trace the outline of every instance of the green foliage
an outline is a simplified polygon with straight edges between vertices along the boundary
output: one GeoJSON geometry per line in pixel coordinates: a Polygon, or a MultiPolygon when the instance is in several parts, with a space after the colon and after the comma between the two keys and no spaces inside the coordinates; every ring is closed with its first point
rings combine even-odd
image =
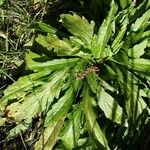
{"type": "Polygon", "coordinates": [[[97,27],[93,20],[90,24],[87,19],[76,14],[62,14],[59,19],[63,26],[63,30],[61,31],[43,23],[39,22],[32,24],[29,28],[41,31],[34,40],[31,51],[26,53],[26,69],[27,73],[11,85],[4,91],[4,95],[0,101],[0,125],[4,124],[5,120],[13,119],[17,125],[10,130],[7,136],[8,141],[9,140],[30,128],[32,141],[35,137],[34,132],[39,134],[38,139],[33,147],[37,150],[57,148],[60,149],[122,149],[125,142],[127,149],[133,148],[134,143],[138,142],[138,138],[141,128],[149,124],[149,114],[150,110],[149,105],[150,97],[149,93],[150,81],[150,61],[146,56],[146,50],[149,49],[149,36],[148,31],[150,17],[149,12],[150,5],[147,5],[144,13],[137,16],[133,23],[133,14],[138,11],[145,5],[145,1],[137,8],[134,3],[128,8],[128,3],[124,1],[120,1],[122,8],[127,8],[119,12],[114,0],[112,0],[110,10],[107,16],[103,21],[100,27],[97,27]],[[41,118],[35,123],[38,126],[31,126],[35,118],[41,118]],[[68,32],[63,33],[64,29],[68,32]],[[145,82],[144,78],[148,79],[145,82]],[[98,32],[95,28],[99,29],[98,32]]]}

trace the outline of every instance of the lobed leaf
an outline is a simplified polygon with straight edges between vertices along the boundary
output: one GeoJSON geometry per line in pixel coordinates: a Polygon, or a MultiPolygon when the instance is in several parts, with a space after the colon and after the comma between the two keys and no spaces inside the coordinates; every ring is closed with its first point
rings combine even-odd
{"type": "Polygon", "coordinates": [[[33,117],[38,115],[42,112],[47,111],[47,110],[54,99],[60,92],[63,86],[63,81],[67,76],[68,67],[67,69],[60,71],[56,73],[55,74],[50,82],[46,83],[41,87],[35,90],[30,94],[29,94],[25,97],[23,101],[13,103],[6,108],[7,112],[8,112],[7,115],[9,118],[13,118],[18,122],[22,121],[23,120],[27,120],[33,118],[33,117]]]}
{"type": "Polygon", "coordinates": [[[115,14],[117,10],[117,8],[114,2],[114,0],[112,0],[111,4],[110,8],[111,7],[110,11],[106,19],[106,21],[105,19],[99,29],[97,37],[94,40],[93,38],[92,48],[91,46],[92,50],[92,51],[94,55],[97,58],[101,58],[103,54],[104,52],[105,54],[105,49],[104,51],[106,44],[107,46],[107,43],[112,33],[112,29],[113,19],[115,18],[115,14]]]}
{"type": "Polygon", "coordinates": [[[148,41],[147,39],[143,41],[139,44],[137,44],[132,48],[128,50],[128,56],[132,57],[133,58],[140,58],[140,56],[141,56],[145,53],[144,49],[147,47],[148,41]]]}
{"type": "Polygon", "coordinates": [[[99,106],[102,110],[107,118],[108,118],[114,122],[115,122],[119,124],[121,124],[127,127],[128,125],[125,114],[124,114],[123,110],[114,99],[113,97],[106,92],[105,91],[103,88],[99,88],[101,89],[99,90],[97,96],[98,100],[98,104],[99,106]]]}
{"type": "Polygon", "coordinates": [[[44,124],[46,127],[54,123],[55,122],[56,122],[62,118],[64,118],[66,115],[72,103],[73,99],[73,88],[71,87],[65,92],[64,96],[61,97],[58,101],[58,102],[53,105],[51,110],[48,111],[45,119],[45,124],[44,124]]]}
{"type": "Polygon", "coordinates": [[[45,23],[41,22],[35,22],[31,24],[30,24],[28,28],[29,29],[33,29],[44,32],[52,34],[54,34],[58,31],[56,29],[45,23]]]}
{"type": "Polygon", "coordinates": [[[88,129],[91,133],[93,136],[94,134],[95,139],[97,139],[104,149],[110,150],[109,149],[109,147],[106,139],[104,134],[100,128],[99,125],[96,120],[96,115],[93,110],[91,101],[92,101],[93,98],[89,95],[89,91],[88,87],[84,87],[83,95],[84,95],[81,105],[81,107],[85,115],[88,129]]]}
{"type": "Polygon", "coordinates": [[[63,58],[59,59],[54,59],[49,61],[43,62],[37,62],[32,59],[32,55],[31,57],[30,54],[26,54],[27,67],[28,69],[36,71],[40,71],[44,69],[53,70],[62,69],[66,67],[66,66],[70,66],[70,67],[76,64],[79,60],[79,58],[73,58],[67,59],[63,58]]]}
{"type": "Polygon", "coordinates": [[[128,67],[133,70],[143,73],[147,75],[150,75],[150,60],[149,59],[145,59],[141,58],[142,59],[130,59],[129,62],[128,67]]]}
{"type": "Polygon", "coordinates": [[[77,143],[79,136],[81,132],[81,121],[80,123],[81,119],[81,111],[78,105],[77,108],[72,112],[71,113],[71,117],[70,117],[68,122],[65,126],[60,136],[60,140],[61,140],[66,149],[72,149],[76,147],[78,143],[77,143]]]}
{"type": "Polygon", "coordinates": [[[46,36],[39,35],[36,39],[37,42],[44,47],[48,49],[46,50],[54,50],[55,53],[59,56],[66,55],[70,55],[72,54],[74,50],[71,45],[67,42],[63,40],[61,40],[54,34],[48,34],[50,35],[46,36]]]}
{"type": "Polygon", "coordinates": [[[94,24],[93,22],[89,23],[85,18],[80,18],[78,15],[74,14],[73,15],[69,14],[63,14],[59,17],[61,17],[61,20],[63,24],[71,34],[72,34],[76,37],[80,39],[80,40],[84,42],[85,46],[89,46],[91,43],[92,38],[94,30],[94,24]]]}
{"type": "Polygon", "coordinates": [[[58,136],[58,135],[63,124],[64,120],[62,117],[61,119],[60,119],[52,124],[46,127],[44,131],[42,132],[39,140],[35,143],[34,148],[36,150],[49,150],[53,149],[53,148],[59,137],[58,136]]]}
{"type": "Polygon", "coordinates": [[[5,107],[9,101],[10,102],[14,100],[14,99],[18,99],[23,98],[29,93],[33,91],[33,88],[35,88],[39,86],[42,86],[45,82],[42,81],[42,77],[43,78],[48,75],[50,75],[51,71],[47,70],[43,70],[43,71],[29,75],[19,78],[19,80],[14,83],[7,88],[4,92],[4,96],[3,97],[0,101],[0,109],[1,111],[5,109],[5,107]]]}
{"type": "Polygon", "coordinates": [[[135,23],[131,26],[131,30],[135,32],[142,28],[143,28],[147,27],[149,19],[150,19],[150,9],[146,11],[141,17],[137,19],[135,23]]]}

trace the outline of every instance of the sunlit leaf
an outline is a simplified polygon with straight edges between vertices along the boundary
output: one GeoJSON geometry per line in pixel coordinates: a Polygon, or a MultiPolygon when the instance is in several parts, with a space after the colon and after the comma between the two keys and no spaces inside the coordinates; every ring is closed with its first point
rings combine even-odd
{"type": "Polygon", "coordinates": [[[40,35],[36,38],[36,41],[41,45],[49,50],[54,50],[55,54],[56,52],[58,56],[61,55],[71,55],[73,53],[73,49],[70,44],[63,40],[61,40],[54,34],[49,34],[48,36],[44,36],[40,35]]]}
{"type": "Polygon", "coordinates": [[[39,86],[43,85],[45,83],[41,80],[46,76],[50,74],[52,72],[48,70],[43,70],[43,71],[29,75],[19,78],[19,80],[14,83],[10,86],[4,91],[4,97],[1,99],[0,104],[0,110],[3,110],[4,109],[6,104],[9,102],[10,102],[14,99],[15,99],[19,98],[18,99],[22,98],[30,92],[34,91],[32,89],[39,86]]]}
{"type": "Polygon", "coordinates": [[[98,102],[99,107],[102,109],[106,117],[115,122],[119,124],[123,124],[124,126],[128,126],[126,118],[122,108],[120,107],[111,95],[110,95],[106,92],[105,91],[103,88],[100,88],[100,91],[98,91],[97,97],[99,101],[98,102]]]}
{"type": "Polygon", "coordinates": [[[128,117],[135,123],[136,120],[139,116],[144,110],[145,108],[146,110],[146,104],[142,97],[143,95],[141,90],[135,83],[136,79],[133,75],[128,72],[127,76],[128,76],[127,80],[125,84],[127,92],[126,95],[126,106],[128,117]]]}
{"type": "Polygon", "coordinates": [[[148,75],[150,75],[150,60],[149,59],[145,59],[141,58],[142,59],[130,59],[129,64],[129,68],[130,68],[136,71],[147,74],[148,75]]]}
{"type": "Polygon", "coordinates": [[[148,10],[139,18],[138,18],[131,28],[134,32],[138,31],[139,29],[144,27],[148,25],[148,22],[150,18],[150,9],[148,10]]]}
{"type": "Polygon", "coordinates": [[[12,104],[7,107],[8,114],[8,117],[13,118],[17,121],[21,121],[24,119],[30,119],[35,116],[42,112],[47,110],[48,109],[50,105],[53,101],[57,94],[58,93],[59,93],[63,86],[63,80],[65,80],[67,74],[65,73],[69,70],[67,69],[60,71],[55,74],[55,78],[53,75],[53,79],[48,83],[46,83],[41,87],[27,96],[25,98],[23,102],[17,102],[12,104]],[[15,107],[15,111],[13,105],[17,105],[15,107]]]}
{"type": "Polygon", "coordinates": [[[106,46],[112,32],[112,23],[115,16],[115,14],[117,10],[117,8],[114,2],[114,0],[112,0],[111,6],[110,6],[111,8],[107,17],[103,22],[99,29],[97,37],[94,40],[92,44],[92,51],[95,57],[97,58],[101,58],[103,54],[104,52],[105,54],[104,48],[105,50],[105,46],[106,46]]]}
{"type": "Polygon", "coordinates": [[[128,50],[128,55],[131,57],[135,58],[139,58],[141,56],[145,53],[144,49],[147,47],[148,41],[149,40],[145,40],[143,41],[139,44],[136,45],[132,48],[128,50]]]}
{"type": "Polygon", "coordinates": [[[3,126],[5,124],[6,118],[4,118],[0,117],[0,126],[3,126]]]}
{"type": "Polygon", "coordinates": [[[51,150],[55,144],[58,139],[58,135],[63,124],[63,120],[64,121],[62,117],[61,120],[60,118],[57,122],[53,122],[52,124],[45,128],[45,129],[42,133],[39,140],[37,141],[34,147],[35,150],[51,150]]]}
{"type": "Polygon", "coordinates": [[[94,112],[91,104],[92,98],[89,94],[89,91],[87,87],[85,87],[83,93],[84,96],[82,101],[81,106],[85,115],[88,128],[91,133],[92,134],[93,134],[95,138],[99,141],[103,148],[107,149],[108,150],[109,148],[107,141],[104,134],[100,128],[96,120],[96,114],[94,112]]]}
{"type": "Polygon", "coordinates": [[[81,124],[81,110],[78,108],[76,108],[72,113],[70,119],[69,117],[69,121],[68,124],[66,124],[62,133],[60,137],[60,140],[61,138],[63,144],[66,148],[67,149],[72,149],[76,147],[78,143],[77,143],[81,130],[80,132],[81,124]]]}
{"type": "Polygon", "coordinates": [[[112,46],[114,55],[115,54],[116,54],[122,46],[123,45],[123,41],[122,40],[127,29],[128,19],[127,17],[129,16],[127,16],[122,23],[122,26],[119,32],[118,33],[118,34],[114,40],[112,46]]]}
{"type": "Polygon", "coordinates": [[[120,4],[123,9],[129,5],[132,1],[133,0],[119,0],[120,2],[120,4]]]}
{"type": "Polygon", "coordinates": [[[48,112],[45,119],[45,126],[49,126],[50,125],[54,123],[52,122],[56,122],[63,117],[65,117],[73,101],[73,89],[71,86],[66,92],[64,96],[60,98],[58,102],[57,103],[53,105],[52,109],[49,111],[48,112]]]}
{"type": "Polygon", "coordinates": [[[94,22],[89,23],[85,18],[82,18],[75,14],[72,15],[68,14],[62,14],[61,17],[62,22],[65,27],[66,27],[68,31],[85,43],[85,45],[88,45],[86,46],[90,45],[92,39],[94,27],[94,22]]]}
{"type": "Polygon", "coordinates": [[[75,58],[71,59],[73,58],[67,59],[64,58],[60,59],[55,59],[50,61],[42,62],[37,62],[33,60],[32,61],[32,57],[30,57],[30,54],[26,54],[27,66],[30,70],[40,71],[46,68],[50,70],[62,69],[63,68],[66,66],[70,66],[71,68],[71,66],[76,64],[79,59],[80,58],[75,58]]]}
{"type": "Polygon", "coordinates": [[[41,22],[36,22],[34,23],[33,23],[27,28],[32,29],[39,30],[40,31],[52,34],[56,33],[57,30],[49,25],[41,22]]]}
{"type": "Polygon", "coordinates": [[[6,0],[0,0],[0,7],[4,2],[6,0]]]}
{"type": "Polygon", "coordinates": [[[19,124],[8,132],[7,138],[8,140],[17,136],[20,134],[23,134],[30,126],[31,128],[31,120],[27,120],[29,121],[25,121],[19,124]]]}

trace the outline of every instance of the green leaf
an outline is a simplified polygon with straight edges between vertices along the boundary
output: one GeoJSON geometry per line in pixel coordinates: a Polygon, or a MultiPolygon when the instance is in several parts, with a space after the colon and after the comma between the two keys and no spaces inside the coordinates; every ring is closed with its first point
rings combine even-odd
{"type": "Polygon", "coordinates": [[[145,102],[142,97],[144,92],[144,91],[139,88],[140,87],[136,85],[138,81],[137,80],[135,76],[128,72],[126,76],[127,76],[127,80],[125,82],[126,90],[125,94],[126,92],[126,111],[128,115],[129,119],[130,121],[130,119],[135,123],[137,118],[141,115],[144,109],[146,109],[147,106],[145,102]]]}
{"type": "Polygon", "coordinates": [[[47,111],[50,105],[53,101],[55,97],[59,97],[56,95],[59,95],[60,91],[63,87],[63,82],[66,78],[67,77],[68,67],[67,69],[60,71],[56,73],[52,76],[52,80],[49,82],[44,84],[43,86],[32,91],[32,93],[27,95],[23,100],[24,101],[20,101],[13,103],[6,108],[8,112],[7,116],[11,118],[13,118],[18,122],[23,121],[21,120],[26,120],[30,119],[35,116],[40,114],[42,112],[47,111]]]}
{"type": "Polygon", "coordinates": [[[150,18],[150,9],[146,11],[141,17],[137,19],[135,23],[131,26],[131,30],[135,32],[144,27],[144,28],[148,26],[148,22],[150,18]]]}
{"type": "Polygon", "coordinates": [[[27,54],[26,53],[27,68],[31,70],[38,71],[40,71],[46,68],[47,69],[52,70],[61,69],[67,66],[71,66],[70,67],[76,64],[79,60],[79,58],[75,58],[65,59],[64,58],[60,59],[56,59],[49,61],[44,62],[40,63],[42,62],[37,62],[32,59],[31,53],[27,54]]]}
{"type": "Polygon", "coordinates": [[[103,70],[103,74],[101,76],[103,79],[108,80],[117,78],[117,76],[113,69],[108,65],[106,63],[103,67],[104,69],[103,70]]]}
{"type": "Polygon", "coordinates": [[[35,88],[39,86],[41,86],[45,83],[42,81],[42,77],[43,78],[51,73],[51,71],[47,70],[43,70],[43,71],[29,75],[19,78],[19,80],[14,83],[7,88],[4,92],[4,96],[3,97],[0,101],[0,109],[1,111],[5,109],[5,107],[9,101],[10,102],[14,100],[12,99],[16,99],[23,98],[30,92],[34,90],[32,89],[35,88]]]}
{"type": "Polygon", "coordinates": [[[67,29],[70,33],[71,33],[76,37],[77,37],[86,44],[85,45],[85,46],[89,46],[91,43],[92,38],[94,30],[94,24],[93,22],[89,23],[85,18],[80,18],[78,15],[74,14],[73,15],[67,14],[63,14],[60,16],[63,24],[67,29]]]}
{"type": "Polygon", "coordinates": [[[106,53],[105,52],[104,50],[110,37],[112,33],[112,28],[113,20],[115,16],[115,14],[117,10],[117,8],[114,2],[114,0],[112,0],[112,2],[110,8],[111,8],[109,13],[106,19],[106,21],[105,19],[99,29],[97,37],[93,40],[92,47],[92,51],[95,57],[97,58],[101,58],[102,53],[106,53]]]}
{"type": "Polygon", "coordinates": [[[109,149],[109,147],[106,139],[104,134],[100,128],[96,120],[96,115],[94,111],[93,110],[91,101],[92,103],[93,99],[89,94],[89,90],[88,87],[85,86],[83,92],[83,97],[84,95],[81,105],[81,107],[84,113],[86,118],[87,126],[89,130],[91,133],[92,134],[94,135],[95,139],[97,139],[104,149],[110,150],[109,149]]]}
{"type": "Polygon", "coordinates": [[[33,29],[44,32],[52,34],[55,34],[57,30],[49,25],[41,22],[37,22],[30,24],[31,25],[27,28],[29,29],[33,29]]]}
{"type": "MultiPolygon", "coordinates": [[[[121,125],[127,126],[126,118],[122,108],[121,108],[112,96],[105,91],[103,87],[99,87],[101,86],[97,83],[98,77],[95,76],[91,74],[91,75],[88,76],[88,81],[89,85],[92,90],[96,95],[98,100],[98,104],[102,111],[104,112],[105,116],[114,122],[118,123],[119,124],[123,124],[121,125]],[[93,84],[90,83],[93,82],[93,84]]],[[[107,86],[105,85],[107,84],[102,81],[102,84],[106,86],[108,88],[109,87],[111,90],[115,90],[110,87],[111,86],[107,86]]]]}
{"type": "Polygon", "coordinates": [[[29,121],[25,121],[19,124],[15,127],[9,131],[7,136],[6,139],[9,140],[19,135],[20,134],[24,133],[31,125],[31,120],[27,120],[29,121]]]}
{"type": "Polygon", "coordinates": [[[52,150],[59,137],[58,136],[58,135],[63,124],[64,120],[63,118],[59,119],[58,121],[54,122],[50,125],[45,128],[45,129],[41,134],[40,138],[36,143],[34,146],[34,149],[37,150],[52,150]]]}
{"type": "Polygon", "coordinates": [[[127,17],[129,16],[127,16],[122,23],[122,26],[119,32],[118,33],[118,34],[114,40],[112,44],[113,52],[115,54],[119,51],[123,44],[123,41],[122,40],[126,32],[128,23],[129,22],[127,17]]]}
{"type": "Polygon", "coordinates": [[[90,88],[91,88],[92,92],[96,93],[97,92],[98,82],[99,84],[98,78],[96,73],[90,73],[87,77],[87,81],[90,88]],[[94,80],[93,81],[93,79],[94,79],[94,80]]]}
{"type": "Polygon", "coordinates": [[[70,55],[72,54],[74,49],[73,49],[69,43],[63,40],[61,40],[54,34],[49,34],[48,36],[44,36],[40,35],[36,38],[36,41],[41,45],[49,50],[54,50],[54,51],[58,56],[65,55],[70,55]]]}
{"type": "Polygon", "coordinates": [[[51,110],[49,110],[47,114],[45,120],[45,124],[43,125],[48,126],[54,123],[55,122],[56,122],[62,118],[64,118],[66,115],[73,101],[73,88],[71,87],[66,91],[65,95],[60,98],[57,103],[53,105],[51,110]]]}
{"type": "Polygon", "coordinates": [[[128,126],[127,121],[125,117],[125,115],[122,108],[120,107],[111,95],[110,95],[101,87],[97,92],[97,97],[99,101],[98,102],[99,107],[101,108],[107,118],[108,118],[114,122],[119,123],[117,124],[121,124],[127,127],[128,126]]]}
{"type": "Polygon", "coordinates": [[[79,107],[77,105],[78,109],[77,107],[71,114],[71,118],[70,116],[69,121],[65,126],[63,130],[61,136],[60,134],[60,138],[62,142],[66,149],[72,149],[76,147],[77,146],[77,142],[81,131],[80,130],[81,126],[80,128],[81,124],[80,122],[81,120],[81,111],[79,107]]]}
{"type": "Polygon", "coordinates": [[[120,4],[122,8],[123,9],[129,5],[130,3],[131,5],[132,0],[119,0],[120,2],[120,4]]]}
{"type": "Polygon", "coordinates": [[[131,33],[127,38],[124,43],[123,48],[126,52],[130,49],[129,48],[133,47],[133,45],[137,44],[135,43],[140,43],[141,41],[141,39],[145,39],[149,37],[150,35],[150,31],[147,31],[143,32],[143,30],[138,30],[140,31],[133,33],[135,32],[131,32],[131,33]]]}
{"type": "Polygon", "coordinates": [[[5,125],[6,118],[4,118],[0,117],[0,127],[4,125],[5,125]]]}
{"type": "Polygon", "coordinates": [[[141,56],[145,53],[144,49],[147,47],[148,41],[147,39],[141,42],[141,43],[136,45],[132,48],[128,50],[128,56],[135,58],[140,58],[140,56],[141,56]]]}
{"type": "Polygon", "coordinates": [[[150,60],[149,59],[145,59],[141,58],[142,59],[130,59],[129,62],[128,67],[131,69],[145,74],[150,75],[150,60]]]}
{"type": "Polygon", "coordinates": [[[125,102],[126,112],[128,116],[128,120],[132,120],[133,122],[134,124],[136,120],[146,107],[147,106],[145,102],[142,98],[141,92],[140,91],[139,86],[135,85],[139,82],[137,78],[132,74],[124,68],[123,69],[122,71],[115,65],[113,69],[116,70],[116,73],[122,73],[123,76],[120,76],[118,82],[119,82],[121,86],[124,91],[125,102]]]}
{"type": "Polygon", "coordinates": [[[4,2],[6,0],[0,0],[0,7],[4,2]]]}

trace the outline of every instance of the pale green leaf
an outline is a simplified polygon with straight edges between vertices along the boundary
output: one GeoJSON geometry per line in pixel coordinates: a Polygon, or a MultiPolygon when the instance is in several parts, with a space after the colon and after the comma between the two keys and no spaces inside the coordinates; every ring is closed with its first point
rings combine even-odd
{"type": "Polygon", "coordinates": [[[106,21],[105,19],[99,29],[97,37],[94,39],[93,40],[92,47],[92,51],[95,57],[97,58],[101,58],[102,53],[105,53],[105,50],[104,50],[110,37],[112,33],[112,28],[113,20],[115,16],[115,14],[117,10],[117,8],[114,2],[114,0],[112,0],[111,6],[110,6],[111,8],[109,13],[106,19],[106,21]]]}
{"type": "Polygon", "coordinates": [[[41,134],[40,138],[36,143],[34,146],[34,149],[37,150],[52,150],[59,137],[58,136],[58,135],[63,124],[64,120],[62,117],[61,119],[60,119],[56,122],[54,122],[50,125],[45,128],[45,129],[41,134]]]}
{"type": "Polygon", "coordinates": [[[135,32],[144,27],[148,25],[148,22],[150,18],[150,9],[146,11],[141,17],[137,19],[135,23],[132,25],[131,30],[133,30],[135,32]]]}
{"type": "Polygon", "coordinates": [[[0,0],[0,7],[4,2],[6,0],[0,0]]]}
{"type": "Polygon", "coordinates": [[[5,125],[6,118],[4,118],[0,117],[0,127],[4,125],[5,125]]]}
{"type": "Polygon", "coordinates": [[[67,30],[71,33],[76,37],[77,37],[82,41],[84,42],[85,46],[89,46],[91,43],[92,38],[94,30],[94,24],[93,22],[89,23],[85,18],[82,18],[75,14],[72,15],[68,14],[63,14],[60,16],[63,24],[67,29],[67,30]]]}
{"type": "Polygon", "coordinates": [[[20,79],[12,84],[13,85],[8,86],[8,88],[4,91],[4,95],[2,99],[0,101],[0,110],[6,109],[5,108],[6,104],[14,99],[26,97],[24,96],[28,94],[28,93],[33,91],[33,88],[43,85],[45,83],[42,81],[42,77],[43,78],[51,73],[51,71],[47,70],[43,70],[43,71],[29,75],[19,78],[20,79]]]}
{"type": "Polygon", "coordinates": [[[37,89],[30,94],[29,94],[25,97],[23,101],[16,102],[11,104],[12,105],[7,106],[8,116],[9,117],[13,118],[17,121],[19,122],[25,119],[30,119],[35,116],[41,113],[42,112],[47,111],[47,110],[54,99],[60,92],[60,91],[63,87],[63,82],[66,78],[67,77],[68,67],[67,69],[60,71],[56,73],[52,76],[52,80],[50,82],[46,83],[41,87],[37,89]],[[13,107],[14,106],[16,107],[13,107]]]}
{"type": "Polygon", "coordinates": [[[65,117],[73,101],[73,89],[74,88],[70,87],[63,96],[59,99],[58,98],[58,102],[52,106],[52,109],[48,111],[48,112],[45,119],[45,124],[43,125],[48,126],[50,125],[54,123],[52,122],[56,122],[62,118],[65,117]]]}
{"type": "Polygon", "coordinates": [[[71,149],[75,148],[76,145],[77,147],[77,143],[80,133],[80,128],[81,122],[80,124],[81,118],[81,110],[78,108],[77,108],[71,113],[71,117],[69,118],[69,122],[66,124],[62,133],[60,136],[60,138],[62,142],[66,149],[71,149]]]}
{"type": "Polygon", "coordinates": [[[147,39],[141,42],[141,43],[136,45],[132,48],[128,50],[128,56],[135,58],[139,58],[141,56],[145,53],[144,49],[147,47],[148,41],[147,39]]]}

